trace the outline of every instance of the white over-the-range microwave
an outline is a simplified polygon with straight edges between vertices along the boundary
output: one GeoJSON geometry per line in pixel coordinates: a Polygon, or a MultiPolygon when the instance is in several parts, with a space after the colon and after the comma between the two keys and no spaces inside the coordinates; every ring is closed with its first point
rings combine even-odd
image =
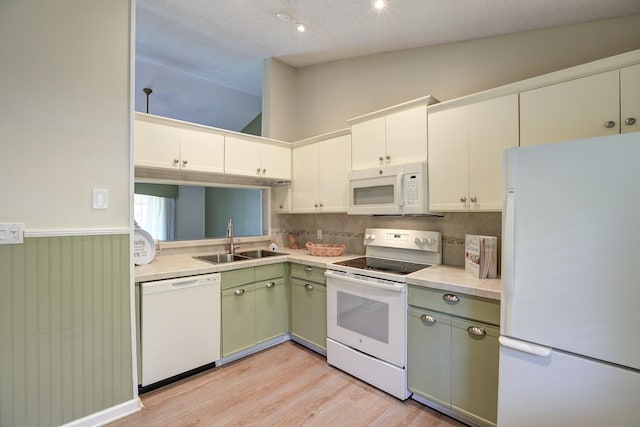
{"type": "Polygon", "coordinates": [[[348,214],[371,215],[431,215],[428,209],[427,180],[427,167],[426,162],[420,162],[353,171],[349,175],[349,199],[348,214]]]}

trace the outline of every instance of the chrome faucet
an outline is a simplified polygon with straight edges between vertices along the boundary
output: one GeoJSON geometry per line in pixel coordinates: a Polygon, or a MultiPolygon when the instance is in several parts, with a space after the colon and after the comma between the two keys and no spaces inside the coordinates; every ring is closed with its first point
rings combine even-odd
{"type": "Polygon", "coordinates": [[[233,223],[233,219],[230,219],[228,225],[227,236],[229,239],[229,252],[230,254],[234,254],[236,248],[240,246],[238,245],[234,245],[233,241],[233,237],[234,231],[233,232],[234,227],[233,223]]]}

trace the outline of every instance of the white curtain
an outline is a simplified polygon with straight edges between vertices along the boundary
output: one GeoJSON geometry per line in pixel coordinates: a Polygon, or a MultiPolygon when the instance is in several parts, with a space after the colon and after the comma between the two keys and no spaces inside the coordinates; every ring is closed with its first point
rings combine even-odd
{"type": "Polygon", "coordinates": [[[173,240],[175,232],[174,228],[175,220],[175,199],[144,195],[134,194],[134,218],[138,226],[149,233],[156,240],[173,240]]]}

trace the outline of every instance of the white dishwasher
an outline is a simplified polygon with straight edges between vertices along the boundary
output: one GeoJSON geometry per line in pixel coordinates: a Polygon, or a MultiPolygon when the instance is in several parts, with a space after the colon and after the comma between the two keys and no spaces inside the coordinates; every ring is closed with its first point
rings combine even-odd
{"type": "Polygon", "coordinates": [[[221,277],[220,272],[190,277],[141,283],[141,327],[142,383],[143,387],[212,363],[220,359],[220,287],[221,277]]]}

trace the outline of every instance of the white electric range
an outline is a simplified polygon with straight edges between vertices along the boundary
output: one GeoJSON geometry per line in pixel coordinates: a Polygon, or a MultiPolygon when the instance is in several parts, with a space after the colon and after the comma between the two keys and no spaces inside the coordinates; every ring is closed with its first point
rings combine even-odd
{"type": "Polygon", "coordinates": [[[407,350],[407,292],[406,275],[442,263],[442,240],[439,232],[417,230],[375,229],[366,229],[364,242],[366,249],[365,257],[330,264],[325,274],[327,281],[327,359],[328,363],[402,400],[406,399],[412,394],[408,391],[406,372],[407,350]]]}

